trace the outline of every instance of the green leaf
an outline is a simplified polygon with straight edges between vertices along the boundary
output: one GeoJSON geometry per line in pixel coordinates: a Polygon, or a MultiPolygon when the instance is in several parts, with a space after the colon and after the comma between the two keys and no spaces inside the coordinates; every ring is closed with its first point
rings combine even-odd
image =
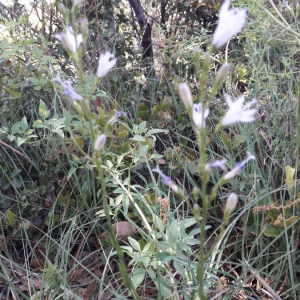
{"type": "Polygon", "coordinates": [[[4,48],[9,48],[9,43],[7,39],[5,37],[2,41],[2,45],[0,45],[4,48]]]}
{"type": "Polygon", "coordinates": [[[130,244],[135,250],[140,252],[141,251],[140,244],[134,239],[130,237],[128,237],[128,240],[130,244]]]}
{"type": "Polygon", "coordinates": [[[286,181],[285,179],[287,185],[288,191],[291,196],[292,193],[292,189],[294,186],[294,179],[295,169],[291,168],[288,164],[285,168],[286,177],[286,181]]]}
{"type": "Polygon", "coordinates": [[[233,145],[235,149],[236,148],[240,146],[240,144],[244,143],[246,140],[245,136],[243,135],[236,134],[234,137],[233,141],[233,145]]]}
{"type": "Polygon", "coordinates": [[[164,155],[159,154],[155,154],[155,153],[151,155],[151,159],[159,159],[164,157],[164,155]]]}
{"type": "Polygon", "coordinates": [[[21,131],[21,125],[19,121],[18,123],[14,124],[11,129],[11,130],[13,134],[17,133],[22,135],[23,133],[22,129],[21,131]]]}
{"type": "Polygon", "coordinates": [[[67,180],[69,180],[72,175],[76,172],[77,168],[72,167],[69,171],[67,176],[67,180]]]}
{"type": "Polygon", "coordinates": [[[43,122],[42,120],[36,120],[32,125],[32,127],[37,128],[44,123],[43,122]]]}
{"type": "Polygon", "coordinates": [[[19,148],[23,143],[25,143],[27,139],[25,138],[18,137],[17,140],[17,144],[19,148]]]}
{"type": "Polygon", "coordinates": [[[8,210],[7,213],[7,218],[10,225],[12,225],[14,221],[14,220],[16,217],[16,216],[12,211],[8,210]]]}
{"type": "Polygon", "coordinates": [[[156,129],[152,129],[148,131],[147,134],[148,135],[160,133],[165,133],[165,135],[168,131],[169,130],[156,129]]]}
{"type": "Polygon", "coordinates": [[[64,137],[64,132],[60,129],[56,129],[58,130],[54,130],[54,132],[61,136],[63,139],[64,137]]]}
{"type": "Polygon", "coordinates": [[[129,201],[129,197],[127,195],[123,194],[122,197],[122,202],[125,216],[126,215],[128,214],[129,201]]]}
{"type": "Polygon", "coordinates": [[[278,225],[282,228],[287,228],[297,221],[298,217],[297,216],[294,216],[290,217],[291,218],[285,220],[285,224],[284,225],[284,220],[281,220],[280,224],[278,225]]]}
{"type": "Polygon", "coordinates": [[[185,270],[182,264],[179,260],[175,259],[174,258],[173,264],[175,268],[180,274],[184,276],[185,274],[185,270]]]}
{"type": "Polygon", "coordinates": [[[21,128],[24,132],[28,129],[28,125],[26,117],[24,116],[22,119],[20,124],[21,128]]]}
{"type": "Polygon", "coordinates": [[[179,228],[177,220],[173,220],[169,228],[169,232],[168,241],[171,243],[175,243],[177,241],[179,230],[179,228]]]}
{"type": "Polygon", "coordinates": [[[47,110],[46,107],[45,103],[41,100],[40,99],[39,111],[39,115],[44,119],[48,117],[50,113],[51,112],[47,110]]]}
{"type": "Polygon", "coordinates": [[[20,98],[21,95],[19,91],[15,90],[12,86],[10,86],[8,91],[9,91],[10,96],[12,96],[9,98],[13,99],[17,99],[20,98]]]}
{"type": "Polygon", "coordinates": [[[31,77],[29,77],[29,79],[32,83],[36,85],[40,85],[40,81],[38,79],[31,77]]]}
{"type": "Polygon", "coordinates": [[[143,281],[145,277],[145,270],[141,268],[138,268],[134,269],[132,276],[132,282],[135,288],[137,288],[143,281]]]}
{"type": "Polygon", "coordinates": [[[145,141],[145,137],[144,139],[143,137],[139,135],[135,135],[132,139],[132,140],[140,142],[144,142],[145,141]]]}
{"type": "Polygon", "coordinates": [[[266,224],[264,227],[264,231],[263,231],[266,236],[269,237],[277,237],[282,231],[281,229],[271,224],[266,224]]]}

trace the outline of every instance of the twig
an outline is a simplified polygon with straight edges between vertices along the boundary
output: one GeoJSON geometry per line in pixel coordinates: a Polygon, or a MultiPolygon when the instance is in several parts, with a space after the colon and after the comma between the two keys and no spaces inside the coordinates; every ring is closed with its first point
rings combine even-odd
{"type": "Polygon", "coordinates": [[[24,155],[19,151],[14,148],[1,140],[0,139],[0,144],[1,144],[7,148],[8,148],[19,155],[26,159],[32,166],[36,167],[34,162],[32,162],[29,158],[24,155]]]}
{"type": "Polygon", "coordinates": [[[263,278],[259,275],[257,270],[252,269],[247,261],[245,261],[246,264],[248,268],[250,273],[261,283],[269,294],[276,300],[281,300],[283,299],[276,294],[276,293],[263,278]]]}

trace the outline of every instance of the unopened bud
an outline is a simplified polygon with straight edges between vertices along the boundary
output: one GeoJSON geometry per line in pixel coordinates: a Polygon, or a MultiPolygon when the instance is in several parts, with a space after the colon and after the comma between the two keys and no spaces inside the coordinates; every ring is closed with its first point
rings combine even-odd
{"type": "Polygon", "coordinates": [[[216,76],[216,78],[214,84],[212,88],[212,95],[214,95],[218,90],[227,77],[229,71],[230,65],[228,64],[223,64],[219,70],[216,76]]]}
{"type": "Polygon", "coordinates": [[[95,145],[95,150],[98,151],[102,150],[104,148],[106,141],[106,136],[105,134],[101,134],[96,140],[95,145]]]}
{"type": "Polygon", "coordinates": [[[85,0],[73,0],[73,5],[79,7],[84,1],[85,0]]]}
{"type": "Polygon", "coordinates": [[[200,218],[200,208],[198,204],[195,204],[193,208],[193,214],[196,220],[199,220],[200,218]]]}
{"type": "Polygon", "coordinates": [[[87,18],[83,18],[81,21],[81,30],[83,38],[83,39],[84,44],[87,38],[88,32],[88,22],[87,18]]]}
{"type": "Polygon", "coordinates": [[[195,67],[196,67],[196,71],[198,71],[200,64],[200,50],[198,48],[194,48],[193,52],[195,67]]]}
{"type": "Polygon", "coordinates": [[[186,83],[181,83],[179,86],[179,94],[182,101],[186,109],[187,110],[188,110],[193,107],[193,102],[192,95],[190,89],[186,83]]]}
{"type": "Polygon", "coordinates": [[[61,14],[63,15],[66,20],[65,20],[67,23],[68,16],[68,12],[66,8],[63,3],[59,3],[58,5],[58,9],[61,14]]]}
{"type": "Polygon", "coordinates": [[[238,197],[235,193],[231,193],[227,199],[226,204],[224,211],[224,214],[227,214],[229,219],[229,217],[235,209],[238,201],[238,197]]]}
{"type": "Polygon", "coordinates": [[[205,72],[208,72],[209,68],[209,67],[211,60],[210,52],[206,52],[205,55],[203,62],[203,68],[205,72]]]}
{"type": "Polygon", "coordinates": [[[196,202],[198,201],[199,193],[200,192],[198,188],[194,187],[192,191],[192,193],[193,197],[196,202]]]}
{"type": "Polygon", "coordinates": [[[223,83],[227,76],[229,71],[230,65],[226,63],[227,64],[223,64],[219,70],[216,77],[216,83],[220,83],[218,84],[221,85],[223,83]]]}

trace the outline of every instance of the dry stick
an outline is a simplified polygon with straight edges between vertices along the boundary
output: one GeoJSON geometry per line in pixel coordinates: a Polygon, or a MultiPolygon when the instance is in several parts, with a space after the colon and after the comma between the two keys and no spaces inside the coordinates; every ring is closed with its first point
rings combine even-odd
{"type": "Polygon", "coordinates": [[[29,158],[24,155],[19,151],[14,148],[1,140],[0,139],[0,144],[1,144],[7,148],[11,149],[14,152],[26,159],[29,163],[35,167],[35,163],[32,162],[29,158]]]}
{"type": "Polygon", "coordinates": [[[259,275],[257,270],[252,269],[247,261],[245,261],[246,264],[249,269],[250,273],[261,283],[269,294],[276,300],[281,300],[283,299],[276,294],[276,293],[263,278],[259,275]]]}

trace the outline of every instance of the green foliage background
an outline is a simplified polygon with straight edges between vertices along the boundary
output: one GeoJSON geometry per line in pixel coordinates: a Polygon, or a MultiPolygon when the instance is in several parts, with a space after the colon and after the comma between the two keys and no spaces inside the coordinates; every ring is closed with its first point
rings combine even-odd
{"type": "MultiPolygon", "coordinates": [[[[3,297],[21,299],[130,299],[130,294],[120,281],[117,257],[106,234],[107,224],[104,216],[101,189],[92,160],[92,147],[90,138],[68,99],[52,81],[58,71],[65,78],[71,78],[76,89],[81,92],[73,63],[55,36],[65,25],[58,8],[58,2],[32,1],[30,11],[16,1],[10,7],[1,3],[0,44],[0,234],[1,266],[0,281],[3,297]],[[40,18],[36,24],[32,17],[36,15],[40,18]]],[[[193,49],[198,48],[202,57],[207,49],[218,17],[219,1],[140,1],[146,19],[152,30],[151,41],[153,56],[146,57],[142,42],[144,33],[128,1],[86,1],[77,16],[78,24],[84,16],[90,20],[88,42],[82,46],[84,74],[87,88],[91,89],[99,54],[107,50],[114,51],[118,65],[101,82],[93,99],[93,121],[102,129],[117,109],[127,113],[109,131],[105,157],[105,181],[109,195],[111,213],[118,238],[126,256],[127,271],[140,296],[149,299],[195,299],[195,270],[199,231],[187,206],[156,180],[151,170],[157,165],[191,196],[194,189],[200,187],[197,165],[199,153],[189,118],[177,94],[179,82],[188,82],[195,96],[199,93],[193,62],[193,49]],[[152,233],[148,232],[144,218],[151,225],[152,233]]],[[[207,95],[219,67],[225,62],[231,63],[230,75],[210,105],[211,113],[207,126],[210,131],[226,110],[223,94],[228,93],[236,97],[243,94],[249,99],[258,99],[258,118],[253,124],[231,127],[218,134],[209,151],[211,161],[226,158],[230,167],[245,157],[246,150],[252,149],[257,159],[218,193],[217,199],[209,212],[206,246],[210,247],[222,222],[222,209],[229,191],[235,191],[239,196],[238,208],[226,230],[226,235],[207,261],[207,286],[212,293],[223,286],[224,292],[219,299],[236,299],[240,293],[251,299],[266,296],[257,278],[249,271],[248,262],[280,295],[281,299],[299,299],[299,207],[298,202],[299,120],[296,113],[299,102],[299,5],[289,0],[290,10],[280,1],[233,1],[232,6],[248,7],[248,22],[242,33],[214,55],[207,86],[207,95]],[[297,36],[282,28],[272,17],[278,9],[297,36]],[[281,213],[285,219],[278,227],[273,224],[281,213]],[[253,207],[260,207],[254,215],[253,207]]],[[[215,184],[221,173],[215,173],[211,185],[215,184]]],[[[72,10],[72,1],[64,1],[65,6],[72,10]]]]}

